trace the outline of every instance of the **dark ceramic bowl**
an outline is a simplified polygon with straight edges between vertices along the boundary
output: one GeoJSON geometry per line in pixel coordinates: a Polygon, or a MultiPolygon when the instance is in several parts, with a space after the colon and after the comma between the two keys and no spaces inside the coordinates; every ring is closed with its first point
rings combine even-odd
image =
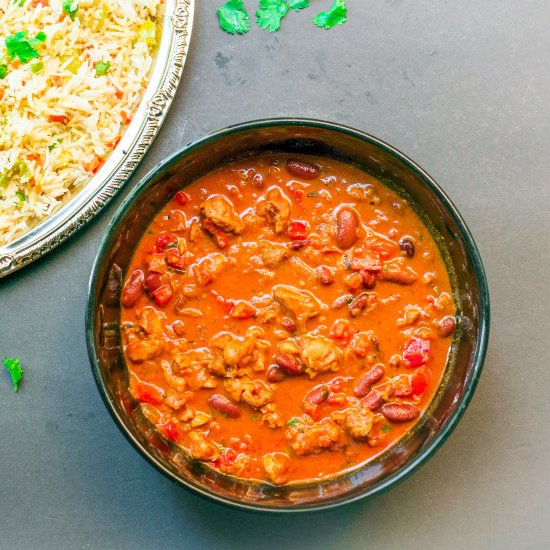
{"type": "Polygon", "coordinates": [[[86,326],[89,355],[96,382],[109,411],[123,433],[141,454],[169,478],[200,494],[233,506],[262,511],[299,511],[330,508],[383,492],[408,476],[429,458],[443,443],[457,424],[471,399],[481,372],[487,345],[489,325],[489,295],[481,259],[471,235],[457,210],[441,189],[426,172],[397,150],[372,136],[341,125],[314,120],[278,119],[246,123],[216,132],[186,147],[158,165],[138,184],[118,210],[103,239],[90,280],[86,326]],[[445,376],[434,400],[410,433],[376,459],[328,480],[277,487],[266,483],[250,482],[222,474],[190,458],[178,447],[164,439],[144,417],[139,406],[130,395],[119,333],[121,283],[135,247],[152,218],[180,187],[182,182],[189,183],[217,166],[250,153],[276,150],[306,154],[324,155],[355,164],[393,187],[411,202],[438,241],[451,275],[459,319],[445,376]]]}

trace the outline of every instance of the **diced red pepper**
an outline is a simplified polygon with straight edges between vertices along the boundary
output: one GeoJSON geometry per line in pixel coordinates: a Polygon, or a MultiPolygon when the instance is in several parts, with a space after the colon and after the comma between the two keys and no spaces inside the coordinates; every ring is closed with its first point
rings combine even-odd
{"type": "Polygon", "coordinates": [[[308,230],[308,226],[307,222],[300,220],[292,221],[288,229],[288,233],[289,237],[293,240],[301,241],[307,239],[308,230]]]}
{"type": "Polygon", "coordinates": [[[428,381],[427,376],[423,373],[418,371],[413,374],[411,383],[412,387],[412,393],[415,395],[422,395],[428,387],[428,381]]]}
{"type": "Polygon", "coordinates": [[[368,250],[358,250],[350,260],[350,268],[355,271],[365,270],[372,273],[379,273],[382,269],[382,264],[379,252],[368,250]]]}
{"type": "Polygon", "coordinates": [[[305,192],[303,189],[295,187],[292,185],[287,185],[287,188],[290,194],[296,198],[299,203],[303,203],[302,202],[305,196],[305,192]]]}
{"type": "Polygon", "coordinates": [[[188,262],[187,256],[185,254],[181,254],[178,250],[174,248],[175,249],[168,249],[166,253],[166,261],[168,265],[175,268],[180,270],[184,270],[187,268],[188,262]]]}
{"type": "Polygon", "coordinates": [[[170,233],[162,232],[158,237],[155,245],[156,251],[164,251],[169,244],[177,242],[177,236],[170,233]]]}
{"type": "Polygon", "coordinates": [[[154,385],[142,382],[138,382],[131,385],[132,393],[133,397],[138,401],[144,403],[148,403],[152,405],[160,405],[163,401],[163,396],[161,390],[154,385]]]}
{"type": "Polygon", "coordinates": [[[169,421],[165,423],[157,426],[158,430],[168,439],[176,443],[178,443],[180,439],[180,432],[178,427],[176,423],[172,421],[169,421]]]}
{"type": "Polygon", "coordinates": [[[357,331],[351,324],[349,320],[343,319],[337,319],[331,327],[330,332],[330,337],[333,339],[338,340],[347,345],[357,331]]]}
{"type": "Polygon", "coordinates": [[[203,219],[201,223],[203,230],[210,234],[213,238],[217,245],[219,249],[225,249],[228,245],[228,237],[226,233],[219,228],[212,222],[208,219],[203,219]]]}
{"type": "Polygon", "coordinates": [[[224,466],[226,467],[232,464],[238,456],[236,452],[232,448],[227,448],[221,456],[214,462],[214,466],[218,468],[224,466]]]}
{"type": "Polygon", "coordinates": [[[233,318],[237,319],[242,320],[250,319],[256,315],[257,311],[253,306],[246,301],[242,300],[232,301],[233,305],[229,314],[233,318]]]}
{"type": "Polygon", "coordinates": [[[423,365],[428,361],[430,352],[430,341],[422,338],[413,337],[406,343],[403,357],[408,367],[419,367],[423,365]]]}
{"type": "Polygon", "coordinates": [[[379,253],[379,254],[383,259],[387,259],[391,257],[395,252],[397,248],[397,244],[383,235],[375,234],[366,237],[363,242],[363,247],[379,253]]]}
{"type": "Polygon", "coordinates": [[[174,199],[179,205],[184,206],[188,204],[190,202],[191,198],[188,194],[182,191],[178,191],[174,196],[174,199]]]}
{"type": "Polygon", "coordinates": [[[169,285],[162,285],[152,292],[151,295],[154,301],[157,306],[162,307],[166,305],[171,299],[173,294],[172,289],[169,285]]]}

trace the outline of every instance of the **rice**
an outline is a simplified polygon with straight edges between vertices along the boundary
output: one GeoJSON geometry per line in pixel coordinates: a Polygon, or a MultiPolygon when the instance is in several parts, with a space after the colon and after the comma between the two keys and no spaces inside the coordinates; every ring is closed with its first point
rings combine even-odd
{"type": "Polygon", "coordinates": [[[78,0],[66,2],[61,0],[0,0],[0,79],[0,114],[0,246],[9,243],[55,212],[89,182],[119,141],[139,103],[147,84],[153,61],[153,51],[159,35],[162,0],[78,0]],[[9,55],[6,39],[19,32],[28,32],[24,39],[29,41],[39,57],[29,60],[9,55]]]}

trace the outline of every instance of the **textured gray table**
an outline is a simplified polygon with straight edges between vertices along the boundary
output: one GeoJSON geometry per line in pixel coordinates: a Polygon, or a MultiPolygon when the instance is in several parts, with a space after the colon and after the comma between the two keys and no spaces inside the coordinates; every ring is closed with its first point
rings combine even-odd
{"type": "MultiPolygon", "coordinates": [[[[550,489],[550,388],[548,296],[550,213],[549,161],[550,5],[547,0],[498,1],[494,0],[350,0],[349,23],[326,33],[309,24],[313,9],[289,16],[276,36],[255,28],[245,37],[230,37],[217,29],[214,13],[219,0],[199,0],[195,32],[184,80],[164,128],[126,192],[163,157],[188,142],[222,126],[254,118],[294,115],[324,118],[350,124],[385,139],[413,157],[442,184],[468,221],[484,258],[492,294],[492,336],[484,373],[469,410],[445,446],[413,477],[383,496],[324,514],[276,517],[239,512],[204,500],[169,482],[142,459],[117,430],[98,395],[87,361],[83,323],[88,278],[101,235],[125,192],[86,229],[40,262],[0,282],[0,354],[21,355],[27,377],[20,394],[12,395],[6,374],[0,374],[0,548],[335,548],[549,548],[550,532],[548,496],[550,489]]],[[[313,0],[314,6],[325,7],[329,1],[313,0]]]]}

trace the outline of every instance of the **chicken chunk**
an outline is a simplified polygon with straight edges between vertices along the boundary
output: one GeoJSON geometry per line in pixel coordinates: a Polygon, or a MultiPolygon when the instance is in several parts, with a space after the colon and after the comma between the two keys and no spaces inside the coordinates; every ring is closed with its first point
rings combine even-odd
{"type": "Polygon", "coordinates": [[[336,411],[331,415],[331,419],[349,432],[350,435],[355,439],[364,439],[368,437],[373,425],[374,417],[374,413],[366,408],[356,409],[358,408],[350,408],[343,411],[336,411]]]}
{"type": "Polygon", "coordinates": [[[175,356],[172,368],[176,374],[181,374],[186,370],[195,367],[202,367],[206,368],[210,371],[221,376],[226,376],[227,372],[227,369],[222,359],[213,355],[210,349],[203,347],[205,348],[198,348],[186,351],[175,356]]]}
{"type": "Polygon", "coordinates": [[[191,440],[190,449],[191,454],[194,459],[204,461],[210,461],[212,462],[216,460],[220,457],[220,453],[218,447],[210,441],[208,441],[204,433],[192,431],[189,434],[189,439],[191,440]]]}
{"type": "Polygon", "coordinates": [[[281,415],[278,411],[274,403],[269,403],[260,408],[262,415],[262,423],[266,423],[269,427],[275,429],[283,426],[284,422],[281,415]]]}
{"type": "Polygon", "coordinates": [[[311,378],[315,378],[319,374],[330,370],[334,371],[338,371],[338,363],[341,356],[341,352],[332,339],[322,336],[314,336],[308,335],[301,341],[301,349],[300,356],[302,361],[306,367],[305,371],[311,378]]]}
{"type": "Polygon", "coordinates": [[[164,326],[165,314],[150,306],[144,308],[140,313],[138,317],[138,323],[141,329],[148,335],[158,336],[162,335],[164,326]]]}
{"type": "Polygon", "coordinates": [[[235,375],[239,376],[245,373],[239,370],[249,366],[255,371],[263,371],[265,367],[265,350],[269,347],[269,343],[260,339],[263,334],[263,330],[258,327],[250,327],[247,332],[245,337],[241,337],[229,332],[224,331],[217,334],[213,337],[210,343],[212,347],[221,351],[225,364],[231,368],[233,372],[227,374],[235,375]]]}
{"type": "Polygon", "coordinates": [[[190,265],[188,269],[194,278],[197,285],[204,286],[214,280],[215,276],[222,272],[226,265],[226,257],[221,253],[215,253],[207,254],[197,262],[190,265]]]}
{"type": "Polygon", "coordinates": [[[281,233],[287,229],[290,216],[290,210],[291,202],[279,187],[272,187],[267,191],[265,199],[258,207],[258,213],[259,215],[268,219],[275,225],[275,233],[281,233]]]}
{"type": "Polygon", "coordinates": [[[322,310],[327,308],[309,291],[305,290],[301,290],[296,287],[289,285],[278,284],[273,287],[273,296],[276,301],[280,303],[282,307],[295,316],[299,327],[302,331],[306,331],[306,320],[318,315],[322,310]]]}
{"type": "Polygon", "coordinates": [[[130,359],[135,362],[142,362],[156,358],[164,351],[164,341],[157,339],[149,339],[147,340],[135,340],[127,345],[126,352],[130,359]]]}
{"type": "Polygon", "coordinates": [[[260,241],[260,255],[263,263],[268,267],[274,267],[277,265],[289,256],[289,251],[286,245],[282,243],[267,241],[260,241]]]}
{"type": "Polygon", "coordinates": [[[223,363],[220,358],[215,358],[208,348],[199,348],[180,353],[175,356],[171,366],[171,370],[173,374],[183,377],[191,390],[195,391],[201,388],[212,388],[216,387],[216,381],[208,371],[209,365],[222,363],[221,367],[223,370],[223,363]]]}
{"type": "Polygon", "coordinates": [[[271,481],[275,484],[279,485],[285,483],[287,480],[287,473],[290,467],[290,458],[285,453],[276,452],[265,454],[262,459],[262,463],[264,470],[271,481]]]}
{"type": "Polygon", "coordinates": [[[336,423],[329,418],[325,418],[317,423],[309,424],[303,419],[294,418],[290,421],[290,425],[285,434],[285,435],[292,449],[299,455],[304,455],[318,453],[325,449],[330,450],[336,450],[342,448],[345,444],[344,432],[336,423]]]}
{"type": "Polygon", "coordinates": [[[241,397],[243,401],[255,408],[259,408],[270,403],[273,399],[273,390],[271,386],[260,380],[243,382],[242,386],[243,390],[241,397]]]}
{"type": "Polygon", "coordinates": [[[233,205],[229,199],[223,195],[213,195],[201,203],[200,207],[203,215],[215,225],[224,231],[239,234],[244,230],[245,226],[235,209],[233,205]]]}

